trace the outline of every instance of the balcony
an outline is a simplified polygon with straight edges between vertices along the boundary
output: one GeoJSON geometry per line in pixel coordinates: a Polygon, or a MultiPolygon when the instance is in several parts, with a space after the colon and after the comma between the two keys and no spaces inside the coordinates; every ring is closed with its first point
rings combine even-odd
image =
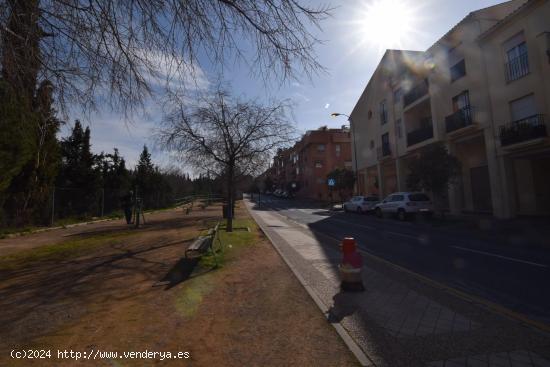
{"type": "Polygon", "coordinates": [[[472,110],[472,106],[467,106],[460,109],[454,113],[450,115],[445,118],[446,132],[450,133],[468,126],[472,125],[473,121],[472,110]]]}
{"type": "Polygon", "coordinates": [[[391,149],[390,144],[382,144],[382,146],[377,148],[377,157],[379,160],[391,156],[391,149]]]}
{"type": "Polygon", "coordinates": [[[529,73],[529,66],[528,55],[529,54],[525,53],[513,59],[506,63],[505,67],[506,71],[506,77],[507,83],[521,78],[529,73]]]}
{"type": "Polygon", "coordinates": [[[426,120],[429,124],[423,122],[423,127],[417,129],[412,131],[407,134],[407,146],[411,146],[419,143],[426,140],[433,138],[433,128],[431,118],[426,120]]]}
{"type": "Polygon", "coordinates": [[[414,87],[407,93],[404,95],[403,99],[404,107],[406,107],[427,94],[428,94],[429,90],[429,85],[427,79],[425,79],[414,87]]]}
{"type": "Polygon", "coordinates": [[[500,140],[502,146],[506,146],[548,136],[546,126],[544,122],[544,116],[539,114],[540,115],[534,115],[518,121],[500,127],[500,140]]]}

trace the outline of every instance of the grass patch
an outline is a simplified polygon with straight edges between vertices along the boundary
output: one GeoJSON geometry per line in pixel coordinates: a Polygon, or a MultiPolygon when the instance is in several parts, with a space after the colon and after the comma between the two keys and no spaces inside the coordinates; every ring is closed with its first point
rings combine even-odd
{"type": "MultiPolygon", "coordinates": [[[[225,232],[226,226],[225,221],[220,223],[219,230],[214,243],[214,248],[216,251],[215,258],[211,251],[203,255],[199,262],[197,273],[205,272],[215,267],[222,267],[238,256],[244,250],[248,247],[254,245],[258,239],[259,233],[256,223],[251,219],[236,219],[233,223],[234,232],[225,232]]],[[[180,294],[176,299],[176,309],[185,317],[193,317],[198,310],[205,296],[214,291],[218,283],[216,277],[223,273],[213,272],[208,272],[188,281],[180,294]]],[[[217,222],[208,222],[206,227],[213,228],[217,222]]],[[[202,236],[207,235],[208,229],[201,231],[202,236]]]]}
{"type": "Polygon", "coordinates": [[[189,281],[183,291],[176,299],[176,309],[185,317],[193,317],[198,310],[205,296],[214,290],[215,284],[213,277],[198,277],[189,281]]]}
{"type": "Polygon", "coordinates": [[[100,246],[108,245],[122,238],[137,234],[133,231],[124,231],[116,233],[103,234],[85,238],[71,240],[61,243],[42,246],[36,248],[24,250],[16,253],[0,257],[0,270],[12,270],[29,263],[44,261],[61,260],[77,256],[85,253],[100,246]]]}
{"type": "Polygon", "coordinates": [[[111,219],[120,219],[124,217],[123,213],[120,211],[116,211],[102,217],[69,217],[61,219],[56,220],[52,226],[40,226],[38,225],[34,226],[14,227],[0,228],[0,239],[6,238],[12,235],[27,235],[39,230],[45,230],[57,227],[65,227],[74,224],[82,223],[86,223],[91,221],[111,219]]]}
{"type": "MultiPolygon", "coordinates": [[[[258,228],[255,222],[251,219],[235,219],[233,222],[233,232],[226,232],[226,221],[220,223],[218,234],[214,240],[213,247],[216,252],[215,256],[210,252],[202,256],[199,265],[203,268],[211,268],[216,266],[221,267],[228,261],[237,256],[240,251],[248,246],[252,245],[258,240],[258,228]]],[[[209,230],[205,230],[201,235],[205,235],[209,230]]],[[[211,227],[214,227],[214,223],[211,227]]]]}
{"type": "Polygon", "coordinates": [[[31,233],[31,232],[41,228],[42,227],[30,226],[26,226],[28,227],[8,228],[4,228],[0,229],[0,239],[6,238],[10,235],[15,234],[26,234],[31,233]]]}

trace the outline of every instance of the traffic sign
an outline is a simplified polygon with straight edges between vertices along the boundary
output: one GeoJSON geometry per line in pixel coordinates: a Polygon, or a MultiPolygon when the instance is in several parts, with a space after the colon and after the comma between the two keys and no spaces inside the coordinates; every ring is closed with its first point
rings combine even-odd
{"type": "Polygon", "coordinates": [[[334,178],[329,178],[328,181],[328,186],[335,186],[336,182],[334,178]]]}

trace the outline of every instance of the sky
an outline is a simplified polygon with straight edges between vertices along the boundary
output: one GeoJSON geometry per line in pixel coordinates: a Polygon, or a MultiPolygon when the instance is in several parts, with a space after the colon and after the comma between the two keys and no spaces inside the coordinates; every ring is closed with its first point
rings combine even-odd
{"type": "MultiPolygon", "coordinates": [[[[322,126],[337,127],[347,123],[345,117],[330,118],[332,112],[350,114],[357,101],[386,49],[426,50],[470,12],[502,2],[493,0],[337,0],[324,1],[304,0],[311,5],[328,5],[333,8],[331,17],[322,22],[322,30],[315,30],[315,35],[324,42],[314,49],[321,63],[328,71],[312,78],[300,78],[282,85],[268,88],[257,76],[251,74],[247,65],[225,66],[224,81],[230,85],[233,94],[245,98],[267,100],[271,98],[290,99],[294,105],[292,119],[300,133],[322,126]]],[[[133,117],[132,121],[126,121],[124,116],[106,109],[97,111],[82,123],[90,126],[92,135],[92,150],[97,153],[111,152],[115,146],[125,158],[129,167],[134,167],[144,144],[152,150],[153,160],[162,167],[178,167],[182,164],[174,160],[157,146],[151,137],[162,118],[160,107],[150,103],[145,114],[133,117]]],[[[214,65],[202,65],[205,85],[217,75],[218,66],[214,65]]],[[[61,136],[69,134],[72,124],[68,123],[62,128],[61,136]]],[[[72,120],[80,116],[71,116],[72,120]]]]}

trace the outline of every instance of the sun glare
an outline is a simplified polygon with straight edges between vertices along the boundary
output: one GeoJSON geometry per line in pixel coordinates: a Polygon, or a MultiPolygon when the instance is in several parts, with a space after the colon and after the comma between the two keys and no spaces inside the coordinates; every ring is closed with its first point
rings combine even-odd
{"type": "Polygon", "coordinates": [[[358,35],[361,39],[362,43],[367,43],[376,46],[380,49],[403,48],[407,40],[409,40],[419,31],[415,28],[419,15],[417,9],[413,3],[409,0],[372,0],[365,3],[365,6],[357,13],[357,17],[354,23],[358,28],[357,31],[358,35]]]}

